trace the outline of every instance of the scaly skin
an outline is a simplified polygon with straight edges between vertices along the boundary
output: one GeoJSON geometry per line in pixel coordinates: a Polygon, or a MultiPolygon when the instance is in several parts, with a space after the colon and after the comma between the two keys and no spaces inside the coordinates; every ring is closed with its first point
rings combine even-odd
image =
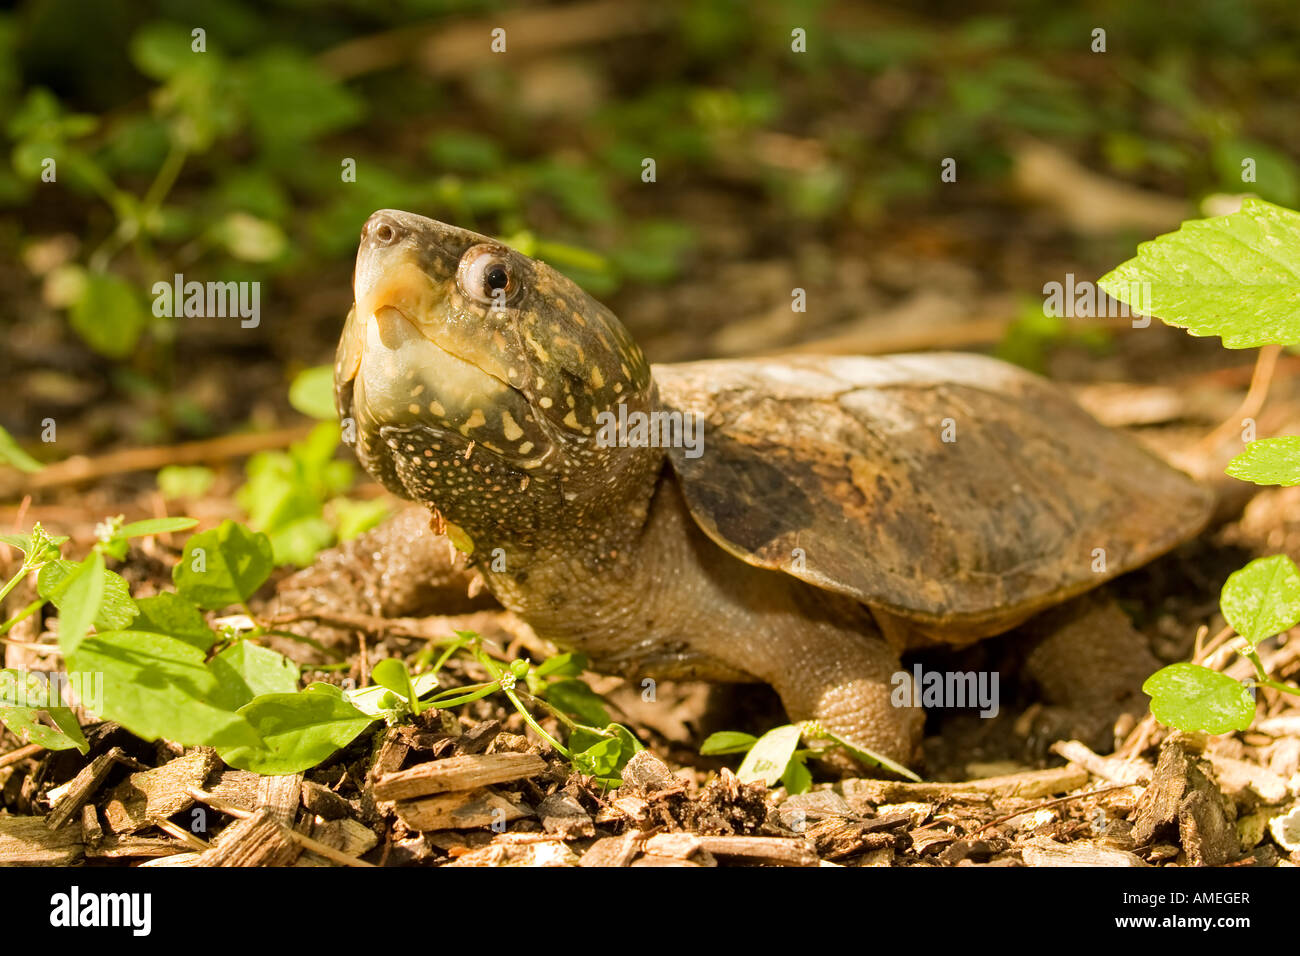
{"type": "Polygon", "coordinates": [[[355,280],[356,304],[341,342],[336,372],[339,411],[363,464],[394,493],[427,503],[446,521],[452,541],[473,554],[494,595],[549,641],[588,652],[596,667],[631,676],[765,682],[776,688],[792,720],[814,718],[856,743],[905,764],[915,759],[923,714],[890,706],[890,677],[901,669],[896,650],[882,638],[866,607],[776,571],[753,568],[714,545],[690,517],[661,449],[598,446],[595,415],[624,403],[632,413],[657,408],[655,388],[643,356],[613,315],[556,272],[471,233],[403,212],[380,211],[363,230],[355,280]],[[496,265],[509,274],[493,309],[490,284],[466,286],[496,265]]]}

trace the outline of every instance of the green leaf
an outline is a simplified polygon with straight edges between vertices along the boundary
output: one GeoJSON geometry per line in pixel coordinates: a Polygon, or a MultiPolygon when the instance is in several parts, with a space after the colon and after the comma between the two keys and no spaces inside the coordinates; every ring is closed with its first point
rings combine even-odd
{"type": "Polygon", "coordinates": [[[736,776],[743,783],[762,782],[770,787],[782,778],[799,743],[801,734],[800,728],[795,725],[783,725],[765,733],[752,747],[741,764],[736,776]]]}
{"type": "Polygon", "coordinates": [[[812,787],[812,775],[806,765],[806,761],[796,756],[792,756],[781,779],[782,784],[790,795],[805,793],[812,787]]]}
{"type": "Polygon", "coordinates": [[[0,426],[0,462],[28,473],[39,471],[43,467],[41,463],[25,452],[6,429],[0,426]]]}
{"type": "Polygon", "coordinates": [[[213,610],[245,602],[265,581],[274,567],[271,544],[266,535],[252,531],[228,519],[220,527],[193,536],[188,540],[181,561],[173,568],[173,579],[180,594],[202,608],[213,610]]]}
{"type": "Polygon", "coordinates": [[[549,657],[534,669],[533,673],[540,677],[576,677],[588,668],[588,657],[583,653],[566,652],[549,657]]]}
{"type": "Polygon", "coordinates": [[[207,54],[192,51],[192,39],[189,31],[173,23],[159,22],[144,27],[133,36],[130,45],[131,60],[142,73],[154,80],[166,80],[190,66],[199,58],[207,54]]]}
{"type": "MultiPolygon", "coordinates": [[[[362,712],[372,717],[382,716],[389,708],[382,706],[383,697],[392,692],[384,685],[375,685],[355,690],[342,692],[342,697],[362,712]]],[[[428,672],[414,676],[412,683],[416,697],[423,697],[438,687],[437,676],[428,672]]],[[[321,687],[333,687],[333,685],[320,684],[321,687]]],[[[318,686],[314,684],[307,689],[318,686]]]]}
{"type": "Polygon", "coordinates": [[[123,526],[118,532],[117,537],[130,538],[150,536],[189,530],[199,524],[196,519],[180,517],[151,519],[129,523],[123,526]]]}
{"type": "Polygon", "coordinates": [[[610,724],[611,720],[602,700],[583,680],[567,679],[548,684],[545,691],[546,699],[559,710],[576,718],[583,723],[598,727],[610,724]]]}
{"type": "Polygon", "coordinates": [[[75,715],[70,707],[60,706],[51,686],[46,680],[19,670],[5,669],[0,671],[0,722],[24,742],[38,744],[50,750],[78,749],[84,755],[90,749],[75,715]],[[46,712],[57,726],[52,728],[42,722],[39,715],[46,712]]]}
{"type": "Polygon", "coordinates": [[[75,651],[87,634],[100,610],[103,599],[105,586],[104,579],[105,566],[103,554],[93,551],[79,567],[62,582],[60,598],[56,603],[59,608],[59,645],[65,657],[75,651]]]}
{"type": "Polygon", "coordinates": [[[242,261],[262,263],[274,261],[283,255],[288,245],[286,236],[277,224],[240,211],[230,213],[212,225],[208,232],[209,239],[222,247],[234,258],[242,261]]]}
{"type": "Polygon", "coordinates": [[[418,713],[418,696],[413,686],[410,674],[404,662],[394,658],[387,658],[377,663],[371,671],[371,680],[376,684],[382,686],[396,693],[410,705],[414,713],[418,713]]]}
{"type": "Polygon", "coordinates": [[[289,395],[290,404],[298,411],[313,418],[326,421],[334,421],[337,415],[334,402],[333,366],[323,365],[307,369],[299,373],[290,386],[289,395]]]}
{"type": "Polygon", "coordinates": [[[70,314],[71,324],[84,341],[97,352],[110,358],[123,359],[133,353],[139,337],[149,320],[149,314],[137,289],[127,281],[115,275],[90,272],[87,276],[81,297],[73,304],[70,314]]]}
{"type": "Polygon", "coordinates": [[[570,735],[569,747],[574,754],[573,763],[580,772],[593,776],[603,785],[618,786],[622,783],[620,775],[623,769],[634,754],[645,748],[630,730],[621,724],[611,723],[604,728],[604,736],[591,728],[578,728],[570,735]]]}
{"type": "Polygon", "coordinates": [[[0,543],[9,545],[22,551],[26,559],[33,564],[42,560],[48,561],[58,559],[58,548],[70,538],[66,536],[51,536],[45,533],[37,522],[36,528],[32,534],[10,534],[0,535],[0,543]]]}
{"type": "Polygon", "coordinates": [[[739,753],[744,753],[750,750],[757,741],[757,737],[746,733],[729,731],[722,731],[710,735],[703,743],[699,751],[701,755],[719,755],[739,753]]]}
{"type": "Polygon", "coordinates": [[[164,592],[154,596],[138,599],[137,604],[139,612],[131,625],[134,630],[168,635],[206,652],[215,642],[216,636],[206,623],[197,607],[174,592],[164,592]]]}
{"type": "Polygon", "coordinates": [[[99,559],[99,575],[102,585],[96,598],[94,583],[87,577],[78,587],[86,589],[82,598],[70,593],[80,569],[95,558],[93,554],[80,564],[63,559],[53,560],[43,566],[38,574],[37,587],[39,595],[55,604],[61,615],[68,614],[73,616],[72,626],[76,626],[77,609],[86,607],[87,597],[94,600],[93,624],[97,630],[116,630],[128,626],[134,619],[138,611],[137,606],[130,596],[128,583],[120,575],[103,567],[103,557],[99,559]]]}
{"type": "Polygon", "coordinates": [[[211,487],[215,480],[215,473],[209,468],[201,466],[184,466],[170,465],[158,470],[157,483],[160,491],[165,499],[190,498],[202,497],[211,487]]]}
{"type": "Polygon", "coordinates": [[[204,663],[204,653],[192,645],[172,637],[141,631],[111,631],[88,636],[68,659],[68,670],[103,675],[102,713],[97,716],[117,722],[145,740],[163,738],[188,746],[258,746],[261,741],[252,726],[240,715],[213,705],[211,701],[218,693],[218,681],[204,663]]]}
{"type": "Polygon", "coordinates": [[[580,772],[594,777],[607,778],[616,775],[618,769],[623,747],[622,741],[616,737],[599,739],[584,750],[574,754],[574,763],[580,772]]]}
{"type": "Polygon", "coordinates": [[[1300,571],[1286,554],[1256,559],[1229,576],[1221,592],[1220,606],[1226,620],[1253,647],[1261,641],[1287,630],[1300,622],[1300,571]]]}
{"type": "Polygon", "coordinates": [[[373,717],[363,713],[344,699],[325,693],[287,693],[258,696],[238,712],[256,729],[264,742],[263,746],[231,746],[217,748],[220,755],[229,766],[268,775],[295,773],[315,766],[352,741],[373,722],[373,717]]]}
{"type": "Polygon", "coordinates": [[[265,149],[286,162],[291,159],[301,165],[301,148],[305,142],[318,136],[349,126],[362,116],[364,101],[302,52],[281,48],[255,54],[243,67],[240,79],[250,123],[265,149]]]}
{"type": "Polygon", "coordinates": [[[1225,471],[1230,476],[1260,485],[1294,486],[1300,484],[1300,436],[1282,436],[1250,442],[1243,453],[1232,459],[1225,471]]]}
{"type": "Polygon", "coordinates": [[[823,736],[841,746],[859,761],[867,765],[879,766],[889,770],[905,778],[919,783],[922,779],[908,768],[884,756],[856,745],[832,732],[823,730],[823,736]]]}
{"type": "Polygon", "coordinates": [[[1184,222],[1178,231],[1139,245],[1137,256],[1108,273],[1098,283],[1106,292],[1143,313],[1155,315],[1168,324],[1184,328],[1196,336],[1219,335],[1227,348],[1248,348],[1271,344],[1291,345],[1300,342],[1300,213],[1248,197],[1239,211],[1227,216],[1184,222]]]}
{"type": "MultiPolygon", "coordinates": [[[[15,708],[0,706],[0,722],[25,743],[37,744],[53,751],[77,749],[84,755],[90,749],[77,723],[70,708],[55,708],[63,719],[60,728],[52,728],[39,721],[40,710],[28,708],[15,708]],[[65,725],[69,730],[76,725],[75,736],[64,731],[65,725]]],[[[49,711],[53,719],[55,711],[49,711]]]]}
{"type": "Polygon", "coordinates": [[[241,640],[222,651],[207,665],[219,682],[218,690],[211,699],[212,704],[234,712],[260,695],[269,694],[293,694],[298,690],[299,668],[279,653],[246,640],[241,640]]]}
{"type": "Polygon", "coordinates": [[[356,501],[343,497],[336,497],[329,503],[330,511],[339,541],[346,542],[380,524],[391,512],[389,502],[381,497],[369,500],[356,501]]]}
{"type": "Polygon", "coordinates": [[[335,533],[333,527],[322,516],[316,515],[302,518],[267,531],[276,564],[289,564],[299,567],[305,567],[311,564],[319,553],[335,543],[335,533]]]}
{"type": "Polygon", "coordinates": [[[1161,669],[1147,679],[1142,688],[1143,692],[1151,697],[1151,711],[1158,720],[1167,725],[1186,731],[1202,731],[1213,734],[1246,730],[1255,716],[1256,704],[1250,688],[1221,673],[1187,662],[1180,662],[1161,669]]]}

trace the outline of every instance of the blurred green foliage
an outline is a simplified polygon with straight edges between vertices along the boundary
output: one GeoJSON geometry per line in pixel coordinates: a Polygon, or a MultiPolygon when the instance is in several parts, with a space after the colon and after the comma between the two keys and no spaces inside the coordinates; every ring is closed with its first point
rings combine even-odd
{"type": "MultiPolygon", "coordinates": [[[[346,276],[360,224],[376,207],[408,208],[505,238],[567,272],[598,296],[708,273],[695,196],[717,190],[747,195],[768,233],[786,234],[792,249],[807,231],[881,230],[924,205],[941,208],[950,201],[936,173],[941,157],[960,156],[962,183],[989,192],[1004,185],[1017,138],[1028,135],[1055,142],[1096,170],[1166,192],[1250,191],[1287,205],[1300,199],[1292,100],[1300,69],[1294,56],[1300,25],[1290,0],[1235,4],[1187,0],[1173,17],[1163,8],[1104,0],[1082,9],[1036,0],[999,5],[998,12],[958,12],[945,3],[892,6],[786,0],[628,3],[659,19],[650,34],[556,48],[539,56],[480,57],[455,74],[441,74],[413,52],[421,42],[471,21],[485,28],[516,10],[500,0],[269,0],[214,0],[198,8],[180,0],[84,4],[76,0],[26,0],[0,19],[0,244],[14,260],[36,239],[71,233],[82,245],[44,279],[43,299],[93,351],[123,366],[117,386],[170,388],[178,323],[152,312],[151,285],[174,274],[302,289],[316,275],[346,276]],[[640,177],[647,156],[672,190],[646,191],[640,177]],[[380,61],[368,64],[348,50],[359,39],[379,45],[380,61]],[[1254,184],[1241,183],[1242,156],[1258,165],[1254,184]],[[790,50],[794,28],[807,31],[806,53],[790,50]],[[1107,52],[1089,50],[1097,27],[1107,30],[1107,52]],[[537,63],[563,66],[560,77],[534,70],[537,63]],[[52,158],[58,183],[41,182],[52,158]]],[[[202,409],[177,407],[162,429],[205,425],[202,409]]],[[[1025,327],[1010,350],[1037,349],[1050,330],[1025,327]]]]}

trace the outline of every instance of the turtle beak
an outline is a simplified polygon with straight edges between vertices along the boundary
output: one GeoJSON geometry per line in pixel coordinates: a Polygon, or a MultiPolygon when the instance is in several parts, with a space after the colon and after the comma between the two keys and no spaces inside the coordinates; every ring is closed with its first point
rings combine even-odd
{"type": "Polygon", "coordinates": [[[419,218],[391,210],[381,210],[370,217],[363,228],[355,266],[353,284],[356,313],[363,323],[387,308],[397,309],[410,321],[419,316],[433,314],[439,291],[427,269],[430,255],[429,237],[405,220],[419,218]]]}

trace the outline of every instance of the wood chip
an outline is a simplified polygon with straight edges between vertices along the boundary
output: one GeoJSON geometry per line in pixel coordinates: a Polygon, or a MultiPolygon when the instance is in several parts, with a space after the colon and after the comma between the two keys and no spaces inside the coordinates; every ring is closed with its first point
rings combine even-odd
{"type": "Polygon", "coordinates": [[[579,859],[575,852],[560,840],[544,840],[525,844],[494,844],[459,854],[448,866],[455,867],[493,867],[506,866],[529,867],[552,867],[575,866],[579,864],[579,859]]]}
{"type": "Polygon", "coordinates": [[[261,777],[258,790],[258,807],[268,810],[277,821],[288,827],[292,827],[298,811],[303,774],[297,773],[261,777]]]}
{"type": "Polygon", "coordinates": [[[908,802],[929,802],[959,794],[974,794],[1018,797],[1032,799],[1066,793],[1086,785],[1090,774],[1082,767],[1068,766],[968,781],[948,783],[919,783],[862,779],[848,779],[835,785],[850,803],[861,802],[872,804],[908,802]]]}
{"type": "Polygon", "coordinates": [[[455,749],[457,755],[468,755],[481,754],[492,742],[503,728],[499,720],[492,719],[481,722],[455,739],[455,749]]]}
{"type": "Polygon", "coordinates": [[[323,785],[309,781],[302,781],[301,797],[304,807],[312,813],[327,820],[345,819],[352,815],[352,807],[347,800],[323,785]]]}
{"type": "Polygon", "coordinates": [[[631,795],[625,795],[614,798],[611,802],[612,808],[625,817],[635,823],[643,822],[647,818],[648,806],[647,800],[631,795]]]}
{"type": "MultiPolygon", "coordinates": [[[[354,819],[349,818],[328,820],[317,815],[311,822],[310,838],[335,849],[347,856],[359,858],[378,844],[378,838],[372,830],[354,819]]],[[[305,852],[294,866],[336,866],[340,864],[338,860],[328,858],[316,852],[305,852]]]]}
{"type": "Polygon", "coordinates": [[[124,755],[121,747],[113,747],[91,760],[69,783],[64,786],[62,795],[55,803],[45,819],[48,826],[52,829],[57,829],[69,820],[97,790],[111,769],[124,755]]]}
{"type": "Polygon", "coordinates": [[[625,766],[621,774],[623,785],[639,792],[644,795],[674,788],[680,783],[666,763],[660,758],[648,750],[642,750],[633,755],[625,766]]]}
{"type": "Polygon", "coordinates": [[[400,801],[395,806],[396,815],[410,829],[416,831],[432,831],[444,829],[463,829],[505,824],[512,820],[532,814],[528,809],[487,788],[431,796],[409,801],[400,801]]]}
{"type": "Polygon", "coordinates": [[[168,817],[191,806],[194,801],[186,788],[202,786],[206,778],[219,764],[219,759],[212,748],[199,747],[157,768],[136,773],[114,788],[104,809],[105,820],[110,831],[117,834],[130,833],[151,825],[151,817],[168,817]]]}
{"type": "Polygon", "coordinates": [[[139,864],[140,867],[184,867],[197,865],[201,854],[197,852],[184,852],[148,860],[139,864]]]}
{"type": "Polygon", "coordinates": [[[460,791],[531,777],[547,770],[546,762],[534,753],[497,753],[468,755],[432,761],[376,778],[373,789],[376,801],[407,800],[432,794],[460,791]]]}
{"type": "Polygon", "coordinates": [[[681,832],[656,834],[645,841],[644,848],[646,854],[692,862],[692,865],[716,866],[716,859],[706,851],[700,837],[694,834],[681,832]]]}
{"type": "Polygon", "coordinates": [[[104,833],[97,810],[94,804],[83,804],[81,811],[81,825],[83,842],[89,847],[98,846],[104,837],[104,833]]]}
{"type": "Polygon", "coordinates": [[[251,771],[232,769],[224,769],[217,772],[212,783],[206,788],[209,793],[227,803],[248,811],[252,811],[258,808],[258,797],[261,775],[251,771]]]}
{"type": "Polygon", "coordinates": [[[544,798],[537,808],[537,813],[546,832],[558,836],[563,840],[591,837],[595,835],[595,826],[590,816],[572,795],[559,791],[544,798]]]}
{"type": "Polygon", "coordinates": [[[1064,758],[1109,782],[1117,785],[1144,784],[1151,782],[1154,769],[1149,762],[1138,758],[1130,759],[1099,756],[1079,740],[1053,742],[1050,749],[1064,758]]]}
{"type": "Polygon", "coordinates": [[[1234,824],[1229,823],[1221,792],[1200,768],[1195,757],[1187,753],[1180,739],[1170,738],[1163,744],[1153,779],[1139,799],[1131,837],[1139,847],[1176,827],[1184,850],[1193,864],[1216,866],[1237,858],[1241,852],[1234,824]]]}
{"type": "Polygon", "coordinates": [[[1028,866],[1063,867],[1080,866],[1087,867],[1146,867],[1146,863],[1133,853],[1090,842],[1082,841],[1062,845],[1045,837],[1037,837],[1022,847],[1022,857],[1028,866]]]}
{"type": "Polygon", "coordinates": [[[96,847],[87,847],[85,851],[86,859],[123,859],[164,857],[189,852],[189,847],[175,839],[128,836],[108,836],[96,847]]]}
{"type": "Polygon", "coordinates": [[[1271,770],[1258,764],[1211,753],[1205,756],[1212,767],[1219,787],[1226,796],[1234,798],[1243,803],[1281,804],[1288,799],[1289,793],[1286,780],[1271,770]]]}
{"type": "Polygon", "coordinates": [[[292,864],[301,853],[301,845],[286,834],[285,828],[268,809],[260,809],[245,819],[239,820],[229,826],[220,834],[214,847],[200,855],[193,865],[214,867],[285,866],[292,864]]]}
{"type": "Polygon", "coordinates": [[[762,864],[782,866],[818,866],[819,860],[813,849],[802,839],[771,837],[734,836],[701,836],[700,841],[704,850],[722,861],[746,864],[762,864]]]}
{"type": "Polygon", "coordinates": [[[0,866],[67,866],[83,857],[83,844],[79,828],[71,827],[50,830],[43,817],[0,816],[0,866]]]}
{"type": "Polygon", "coordinates": [[[579,865],[583,867],[628,867],[639,851],[642,834],[638,831],[633,830],[619,837],[607,837],[595,841],[582,856],[579,865]]]}

